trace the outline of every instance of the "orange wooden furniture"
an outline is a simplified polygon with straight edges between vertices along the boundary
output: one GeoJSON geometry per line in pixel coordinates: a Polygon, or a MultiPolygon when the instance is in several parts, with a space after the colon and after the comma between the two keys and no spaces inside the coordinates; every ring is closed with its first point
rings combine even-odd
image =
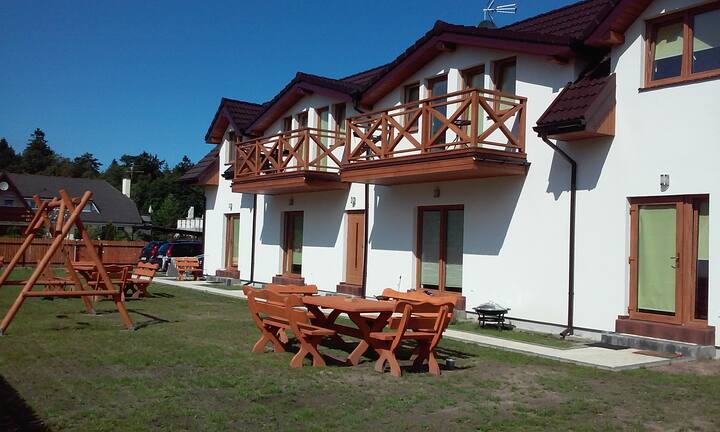
{"type": "Polygon", "coordinates": [[[264,288],[279,294],[290,294],[303,296],[316,295],[318,294],[318,289],[316,285],[293,285],[271,284],[267,284],[264,288]]]}
{"type": "Polygon", "coordinates": [[[178,273],[177,280],[185,280],[188,273],[193,276],[193,280],[197,280],[204,273],[200,265],[198,258],[194,257],[177,257],[175,263],[178,273]]]}
{"type": "Polygon", "coordinates": [[[392,332],[375,331],[370,334],[370,344],[378,352],[380,356],[375,365],[375,371],[384,372],[386,363],[390,365],[391,374],[397,377],[401,376],[401,370],[396,355],[396,351],[402,341],[411,339],[418,341],[418,347],[416,351],[413,366],[418,367],[427,360],[430,374],[440,375],[440,369],[434,353],[435,348],[440,340],[452,313],[453,303],[449,302],[443,304],[427,303],[416,303],[399,301],[394,311],[401,315],[400,320],[391,323],[392,332]]]}
{"type": "Polygon", "coordinates": [[[149,263],[139,262],[133,269],[128,279],[127,279],[124,287],[126,295],[130,294],[132,298],[137,299],[141,295],[145,297],[152,297],[148,290],[148,286],[152,283],[158,269],[158,265],[149,263]]]}
{"type": "Polygon", "coordinates": [[[317,350],[317,346],[323,337],[335,335],[335,331],[311,324],[306,312],[302,309],[303,303],[300,297],[292,295],[282,295],[269,290],[260,290],[245,286],[243,290],[248,299],[248,306],[253,319],[262,335],[252,348],[252,352],[263,352],[267,343],[272,343],[275,352],[285,352],[285,348],[278,337],[280,330],[291,330],[300,344],[300,349],[290,362],[290,367],[302,367],[304,358],[308,355],[312,356],[313,366],[325,366],[325,361],[317,350]]]}
{"type": "MultiPolygon", "coordinates": [[[[105,265],[105,270],[114,286],[117,286],[124,298],[125,289],[129,275],[130,266],[114,265],[105,265]]],[[[88,285],[92,288],[96,290],[104,284],[102,277],[99,271],[95,270],[92,277],[88,282],[88,285]]],[[[97,300],[101,296],[96,296],[93,300],[97,300]]]]}
{"type": "Polygon", "coordinates": [[[88,296],[110,296],[113,300],[125,327],[131,331],[134,327],[125,307],[123,293],[115,288],[80,218],[81,213],[92,197],[92,192],[86,191],[81,198],[71,198],[65,190],[59,190],[59,198],[43,200],[38,196],[33,197],[36,204],[36,211],[24,233],[24,241],[0,276],[0,287],[7,285],[21,285],[22,289],[0,324],[0,334],[4,334],[27,297],[78,297],[82,299],[88,313],[95,313],[88,296]],[[91,261],[97,271],[99,281],[95,290],[83,284],[71,258],[71,252],[64,249],[64,240],[73,228],[77,229],[91,261]],[[9,281],[9,276],[34,240],[45,232],[52,236],[52,242],[28,279],[21,281],[9,281]],[[67,277],[63,278],[55,277],[49,265],[56,253],[60,253],[64,260],[67,277]],[[32,291],[38,284],[46,287],[45,291],[32,291]],[[71,290],[66,290],[66,286],[72,286],[71,290]]]}
{"type": "MultiPolygon", "coordinates": [[[[322,327],[331,329],[338,333],[362,339],[347,359],[347,363],[353,365],[359,364],[360,358],[370,346],[370,333],[381,331],[386,326],[394,311],[397,301],[378,301],[353,297],[335,296],[307,296],[301,298],[306,307],[315,317],[313,323],[322,327]],[[335,323],[336,319],[343,313],[347,314],[357,328],[350,327],[335,323]],[[331,310],[327,315],[321,309],[331,310]],[[372,317],[366,314],[373,314],[372,317]]],[[[337,336],[340,341],[345,342],[337,336]]]]}

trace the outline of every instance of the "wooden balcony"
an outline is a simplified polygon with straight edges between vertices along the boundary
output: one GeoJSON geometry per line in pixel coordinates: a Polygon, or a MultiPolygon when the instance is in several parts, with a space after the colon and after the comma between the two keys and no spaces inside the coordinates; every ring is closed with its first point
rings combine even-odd
{"type": "Polygon", "coordinates": [[[236,192],[271,194],[279,194],[320,191],[338,189],[347,189],[349,185],[341,182],[339,172],[345,144],[344,134],[332,131],[310,128],[304,128],[237,143],[232,190],[236,192]]]}
{"type": "Polygon", "coordinates": [[[526,98],[487,90],[469,89],[348,118],[349,138],[347,142],[341,176],[343,181],[388,185],[516,175],[526,174],[528,165],[525,152],[526,98]]]}

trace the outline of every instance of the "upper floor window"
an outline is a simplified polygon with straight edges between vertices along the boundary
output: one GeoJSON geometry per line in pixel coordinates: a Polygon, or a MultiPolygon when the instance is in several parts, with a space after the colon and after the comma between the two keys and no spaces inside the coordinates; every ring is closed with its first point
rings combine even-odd
{"type": "Polygon", "coordinates": [[[647,62],[645,79],[647,87],[668,84],[720,75],[720,2],[709,5],[688,10],[648,22],[647,62]]]}
{"type": "MultiPolygon", "coordinates": [[[[516,58],[510,58],[495,62],[494,71],[494,82],[496,90],[508,94],[516,94],[516,58]]],[[[512,105],[502,103],[502,97],[500,100],[496,101],[496,108],[502,110],[506,110],[512,107],[512,105]]]]}
{"type": "MultiPolygon", "coordinates": [[[[420,83],[415,83],[404,86],[403,103],[406,104],[420,100],[420,83]]],[[[416,117],[413,122],[411,118],[415,117],[417,105],[407,106],[406,110],[410,112],[406,116],[405,123],[411,122],[408,128],[409,131],[413,131],[417,130],[418,126],[418,120],[416,117]]]]}
{"type": "Polygon", "coordinates": [[[336,132],[341,134],[345,133],[346,129],[346,105],[343,103],[334,105],[333,110],[333,117],[335,122],[335,126],[336,132]]]}
{"type": "Polygon", "coordinates": [[[227,135],[227,139],[228,143],[225,152],[225,164],[228,165],[233,164],[236,156],[236,142],[235,138],[236,136],[234,131],[228,131],[227,135]]]}

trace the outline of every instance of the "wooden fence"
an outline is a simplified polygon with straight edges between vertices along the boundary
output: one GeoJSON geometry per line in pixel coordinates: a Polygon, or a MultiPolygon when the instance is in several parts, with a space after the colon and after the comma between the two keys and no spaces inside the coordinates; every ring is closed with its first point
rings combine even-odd
{"type": "MultiPolygon", "coordinates": [[[[134,264],[138,262],[141,251],[146,243],[142,241],[93,241],[94,248],[105,264],[134,264]]],[[[34,265],[43,257],[52,241],[51,239],[36,239],[21,258],[20,265],[34,265]]],[[[7,263],[13,257],[23,242],[23,238],[0,238],[0,254],[7,263]]],[[[70,251],[74,260],[78,261],[89,260],[88,253],[84,244],[78,240],[65,240],[64,249],[70,251]]],[[[53,257],[50,265],[61,265],[64,263],[60,249],[53,257]]]]}

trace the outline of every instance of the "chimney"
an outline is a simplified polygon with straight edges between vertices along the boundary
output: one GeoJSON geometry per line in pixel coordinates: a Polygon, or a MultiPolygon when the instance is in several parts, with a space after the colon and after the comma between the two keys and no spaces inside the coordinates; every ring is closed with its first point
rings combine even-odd
{"type": "Polygon", "coordinates": [[[131,179],[129,178],[123,178],[122,181],[122,194],[126,195],[129,199],[130,198],[131,190],[131,179]]]}

